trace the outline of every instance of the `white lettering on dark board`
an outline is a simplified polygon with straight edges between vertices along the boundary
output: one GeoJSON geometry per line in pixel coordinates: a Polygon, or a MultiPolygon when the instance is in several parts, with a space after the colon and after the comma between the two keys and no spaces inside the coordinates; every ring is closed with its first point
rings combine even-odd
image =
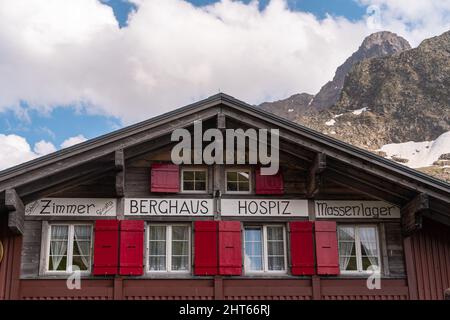
{"type": "Polygon", "coordinates": [[[396,206],[380,201],[315,201],[316,209],[316,217],[319,218],[388,218],[400,218],[400,208],[396,206]]]}
{"type": "Polygon", "coordinates": [[[257,199],[221,199],[221,216],[256,216],[297,217],[308,217],[308,205],[307,200],[274,199],[265,200],[257,199]]]}
{"type": "Polygon", "coordinates": [[[152,199],[125,199],[125,215],[151,215],[156,216],[160,215],[167,216],[213,216],[213,199],[158,199],[154,198],[152,199]]]}
{"type": "Polygon", "coordinates": [[[116,216],[116,199],[107,199],[97,198],[93,199],[73,198],[46,198],[44,199],[40,199],[27,205],[25,209],[25,215],[30,216],[116,216]]]}

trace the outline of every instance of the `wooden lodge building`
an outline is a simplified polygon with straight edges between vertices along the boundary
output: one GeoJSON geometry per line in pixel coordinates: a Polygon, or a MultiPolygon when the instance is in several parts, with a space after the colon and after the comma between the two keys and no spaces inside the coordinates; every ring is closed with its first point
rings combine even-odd
{"type": "Polygon", "coordinates": [[[0,299],[281,299],[298,300],[395,299],[444,299],[444,293],[450,286],[450,184],[278,117],[222,93],[202,101],[0,172],[0,299]],[[216,164],[176,165],[171,162],[171,151],[176,142],[170,141],[173,129],[184,128],[192,131],[195,120],[202,120],[203,129],[279,129],[279,147],[280,169],[276,175],[261,175],[261,166],[216,164]],[[81,277],[81,288],[68,288],[67,279],[76,270],[81,277]],[[368,286],[370,276],[374,283],[379,280],[379,287],[368,286]]]}

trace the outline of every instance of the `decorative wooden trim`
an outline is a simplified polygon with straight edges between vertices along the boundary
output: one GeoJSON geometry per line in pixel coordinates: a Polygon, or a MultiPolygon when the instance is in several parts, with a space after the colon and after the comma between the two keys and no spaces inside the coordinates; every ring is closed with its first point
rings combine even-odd
{"type": "Polygon", "coordinates": [[[14,234],[18,234],[22,235],[24,231],[24,223],[25,207],[22,201],[17,193],[15,189],[8,189],[5,193],[5,206],[9,212],[8,221],[8,227],[14,234]]]}
{"type": "Polygon", "coordinates": [[[225,115],[221,112],[220,111],[217,115],[217,128],[220,129],[226,129],[226,119],[225,115]]]}
{"type": "Polygon", "coordinates": [[[404,237],[406,237],[421,229],[422,229],[422,218],[423,214],[429,211],[429,199],[428,195],[421,193],[415,197],[403,207],[401,209],[401,215],[402,233],[404,237]]]}
{"type": "Polygon", "coordinates": [[[322,176],[321,174],[325,171],[326,167],[326,155],[323,153],[318,153],[315,158],[312,165],[309,170],[308,174],[307,183],[306,189],[308,198],[313,198],[318,192],[322,184],[322,176]]]}
{"type": "Polygon", "coordinates": [[[125,164],[124,153],[123,149],[120,149],[115,151],[115,166],[116,170],[115,183],[116,196],[119,197],[123,197],[125,192],[125,164]]]}

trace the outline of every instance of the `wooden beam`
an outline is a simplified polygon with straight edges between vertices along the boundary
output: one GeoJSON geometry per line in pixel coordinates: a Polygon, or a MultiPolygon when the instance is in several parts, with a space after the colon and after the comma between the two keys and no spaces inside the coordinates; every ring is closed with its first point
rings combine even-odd
{"type": "Polygon", "coordinates": [[[115,162],[115,166],[116,170],[121,171],[123,171],[125,163],[124,158],[124,153],[123,149],[119,149],[115,151],[115,158],[114,156],[115,162]]]}
{"type": "Polygon", "coordinates": [[[422,218],[423,214],[429,211],[429,198],[427,194],[420,193],[404,206],[401,209],[401,215],[402,233],[404,237],[409,236],[422,228],[422,218]]]}
{"type": "Polygon", "coordinates": [[[5,206],[9,212],[8,217],[8,227],[13,233],[22,235],[24,230],[24,223],[25,207],[22,201],[17,193],[15,189],[7,189],[5,192],[5,206]]]}
{"type": "Polygon", "coordinates": [[[326,155],[322,153],[318,153],[311,166],[308,172],[306,190],[308,198],[313,198],[318,192],[322,184],[323,179],[322,178],[322,174],[326,168],[326,155]]]}
{"type": "Polygon", "coordinates": [[[106,162],[96,162],[84,164],[74,168],[67,169],[66,171],[48,175],[47,177],[34,181],[22,186],[18,187],[17,190],[21,197],[27,198],[36,194],[49,194],[48,190],[55,190],[49,193],[57,192],[59,188],[65,188],[69,186],[74,186],[81,181],[88,177],[97,176],[100,174],[114,169],[113,162],[110,160],[106,162]]]}
{"type": "Polygon", "coordinates": [[[217,115],[217,128],[223,130],[221,129],[226,129],[226,119],[225,115],[221,112],[220,111],[217,115]]]}
{"type": "Polygon", "coordinates": [[[382,201],[386,201],[393,204],[400,206],[404,203],[403,199],[391,194],[387,191],[374,186],[367,182],[361,179],[343,174],[331,168],[328,168],[327,172],[324,173],[326,179],[330,179],[335,183],[344,186],[357,192],[382,201]]]}
{"type": "Polygon", "coordinates": [[[125,173],[125,164],[124,153],[123,149],[120,149],[115,151],[115,167],[117,171],[116,173],[115,180],[115,188],[117,197],[122,197],[124,196],[125,186],[125,181],[124,177],[125,173]]]}

